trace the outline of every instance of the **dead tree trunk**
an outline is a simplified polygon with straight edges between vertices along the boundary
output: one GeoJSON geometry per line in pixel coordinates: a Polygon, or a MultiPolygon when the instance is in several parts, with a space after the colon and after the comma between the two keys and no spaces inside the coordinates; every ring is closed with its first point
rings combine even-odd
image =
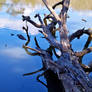
{"type": "MultiPolygon", "coordinates": [[[[89,37],[92,33],[91,30],[83,30],[85,29],[79,30],[75,33],[74,33],[70,36],[68,35],[68,31],[66,23],[67,19],[67,12],[69,7],[70,1],[71,0],[64,0],[56,4],[52,7],[51,7],[47,1],[48,0],[42,0],[45,5],[51,13],[52,14],[47,15],[46,14],[44,18],[43,21],[38,13],[35,17],[38,17],[40,24],[35,23],[29,16],[23,16],[23,21],[25,21],[29,22],[36,27],[42,29],[42,31],[38,31],[43,34],[45,39],[50,43],[50,47],[46,50],[41,49],[38,43],[36,38],[35,37],[35,41],[37,48],[35,49],[32,48],[27,46],[28,42],[23,46],[26,50],[29,49],[30,49],[36,52],[35,53],[31,53],[31,55],[38,55],[42,58],[43,66],[44,71],[48,71],[48,70],[52,71],[55,75],[57,75],[58,80],[60,80],[63,88],[63,92],[92,92],[92,82],[91,80],[86,73],[87,71],[88,73],[91,69],[91,68],[86,66],[81,63],[79,58],[88,53],[92,51],[92,47],[86,49],[81,52],[75,52],[72,50],[70,42],[75,38],[78,37],[78,38],[85,33],[89,35],[89,37]],[[57,5],[62,5],[62,7],[61,11],[59,15],[56,14],[54,10],[55,9],[57,5]],[[56,35],[55,37],[56,31],[59,31],[60,37],[60,41],[56,40],[56,35]],[[52,53],[53,51],[57,58],[57,61],[54,61],[52,57],[53,55],[52,53]],[[60,50],[61,54],[60,56],[56,54],[55,48],[59,50],[60,50]],[[51,23],[49,24],[46,22],[50,19],[51,19],[51,23]],[[58,29],[56,25],[60,26],[59,27],[58,29]]],[[[28,34],[27,30],[29,29],[24,28],[28,34]]],[[[62,90],[60,91],[62,92],[62,90]]]]}

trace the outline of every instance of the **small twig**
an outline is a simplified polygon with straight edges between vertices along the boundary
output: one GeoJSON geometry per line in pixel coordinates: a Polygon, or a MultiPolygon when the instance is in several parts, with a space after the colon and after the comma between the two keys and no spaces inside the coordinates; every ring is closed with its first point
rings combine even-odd
{"type": "Polygon", "coordinates": [[[24,48],[27,54],[33,56],[39,55],[39,53],[35,53],[29,52],[27,48],[24,48]]]}
{"type": "Polygon", "coordinates": [[[77,31],[71,35],[69,37],[70,41],[71,41],[76,38],[78,38],[79,39],[83,34],[92,35],[92,29],[86,29],[86,31],[84,27],[83,29],[81,29],[77,31]]]}
{"type": "Polygon", "coordinates": [[[40,47],[36,38],[37,37],[34,38],[36,46],[39,48],[40,48],[40,47]]]}
{"type": "Polygon", "coordinates": [[[35,51],[39,53],[40,53],[42,52],[38,50],[30,47],[26,46],[23,45],[23,48],[25,48],[29,49],[33,51],[35,51]]]}
{"type": "Polygon", "coordinates": [[[35,18],[38,17],[39,20],[42,25],[43,25],[43,22],[40,15],[38,13],[37,15],[36,13],[35,18]]]}
{"type": "Polygon", "coordinates": [[[63,5],[63,1],[61,1],[59,2],[52,6],[54,7],[51,8],[55,9],[58,5],[63,5]]]}
{"type": "Polygon", "coordinates": [[[43,70],[43,68],[39,69],[37,71],[29,73],[23,74],[23,76],[27,76],[32,75],[39,72],[43,70]]]}
{"type": "Polygon", "coordinates": [[[92,40],[92,36],[91,38],[90,34],[85,45],[83,50],[88,48],[88,47],[92,40]]]}
{"type": "Polygon", "coordinates": [[[33,25],[38,28],[42,28],[43,26],[44,25],[40,25],[36,23],[32,20],[31,20],[29,16],[22,16],[24,22],[26,20],[27,21],[33,25]]]}
{"type": "Polygon", "coordinates": [[[48,86],[38,78],[41,78],[39,77],[43,76],[46,71],[44,72],[43,73],[38,75],[36,79],[37,79],[37,81],[44,85],[46,87],[48,86]]]}
{"type": "Polygon", "coordinates": [[[27,22],[26,20],[26,29],[23,25],[23,28],[25,31],[27,35],[27,43],[26,41],[25,46],[27,46],[28,45],[30,41],[30,37],[28,33],[28,29],[27,22]]]}
{"type": "Polygon", "coordinates": [[[90,47],[80,52],[75,52],[75,55],[79,57],[85,56],[84,55],[89,53],[92,52],[92,47],[90,47]]]}
{"type": "Polygon", "coordinates": [[[59,17],[55,12],[52,7],[48,4],[47,0],[42,0],[43,2],[51,13],[55,18],[57,21],[61,21],[61,19],[59,17]]]}

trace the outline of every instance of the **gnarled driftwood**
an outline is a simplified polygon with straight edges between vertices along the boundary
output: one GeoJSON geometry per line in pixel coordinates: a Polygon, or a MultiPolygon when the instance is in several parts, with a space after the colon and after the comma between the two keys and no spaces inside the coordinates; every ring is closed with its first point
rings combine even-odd
{"type": "MultiPolygon", "coordinates": [[[[59,82],[59,87],[63,87],[56,92],[92,92],[92,82],[91,80],[86,73],[87,72],[91,71],[91,69],[90,67],[82,66],[79,61],[79,57],[81,57],[86,54],[92,51],[92,47],[84,49],[82,52],[75,52],[72,50],[70,42],[77,37],[78,38],[85,33],[86,35],[87,33],[90,37],[92,34],[92,32],[89,30],[81,29],[69,36],[68,33],[67,24],[66,26],[67,18],[67,14],[70,2],[70,0],[63,0],[60,2],[56,4],[52,7],[51,7],[47,1],[48,0],[42,0],[46,7],[47,7],[51,14],[47,15],[46,14],[44,19],[41,19],[40,15],[38,14],[34,17],[38,17],[40,24],[35,23],[29,16],[23,16],[23,21],[26,21],[30,23],[36,27],[39,28],[43,29],[39,31],[42,35],[43,34],[45,39],[50,43],[50,47],[46,50],[41,49],[38,43],[36,37],[35,39],[36,47],[37,45],[36,49],[34,49],[30,47],[27,46],[29,41],[28,39],[27,43],[23,46],[28,54],[33,55],[38,55],[42,58],[43,68],[41,68],[45,71],[49,71],[53,73],[52,74],[56,75],[57,77],[54,76],[59,82]],[[59,15],[57,14],[56,13],[54,10],[55,9],[57,5],[62,5],[62,8],[59,15]],[[59,31],[60,41],[56,40],[56,39],[55,35],[57,30],[59,31]],[[53,59],[53,55],[52,53],[53,51],[57,58],[57,61],[54,61],[53,59]],[[59,50],[61,53],[60,57],[57,53],[56,54],[55,48],[59,50]],[[27,48],[28,49],[35,51],[35,53],[28,53],[28,52],[27,48]],[[50,18],[51,20],[49,25],[47,22],[47,20],[48,22],[50,18]],[[56,25],[56,23],[59,27],[58,29],[56,25]]],[[[48,79],[49,77],[46,77],[46,72],[45,75],[44,75],[47,81],[47,85],[49,85],[48,79]]],[[[23,27],[23,28],[27,33],[28,27],[27,29],[23,27]]],[[[27,35],[28,37],[28,32],[27,35]]],[[[24,74],[27,75],[29,74],[24,74]]],[[[49,75],[50,76],[50,72],[49,75]]],[[[53,75],[52,78],[53,79],[53,75]]],[[[48,76],[48,73],[47,74],[48,76]]]]}

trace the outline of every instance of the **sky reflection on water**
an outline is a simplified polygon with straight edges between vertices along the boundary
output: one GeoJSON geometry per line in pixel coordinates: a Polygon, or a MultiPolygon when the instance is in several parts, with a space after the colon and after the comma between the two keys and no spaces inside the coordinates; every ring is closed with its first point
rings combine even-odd
{"type": "MultiPolygon", "coordinates": [[[[24,73],[32,72],[36,70],[41,68],[42,66],[42,64],[40,58],[37,56],[33,57],[29,55],[27,55],[25,51],[22,47],[23,44],[25,44],[25,41],[20,40],[16,35],[17,34],[21,34],[25,36],[26,37],[25,33],[24,33],[20,31],[15,31],[10,29],[2,28],[4,29],[0,29],[0,74],[1,72],[0,79],[0,91],[3,92],[35,92],[33,91],[38,92],[38,89],[41,92],[45,92],[46,90],[46,88],[39,83],[37,82],[36,77],[38,73],[32,76],[24,77],[23,76],[24,73]],[[11,36],[11,33],[15,34],[13,35],[15,36],[11,36]]],[[[33,45],[31,44],[30,44],[31,46],[33,45]]],[[[33,44],[32,40],[31,41],[33,44]]]]}

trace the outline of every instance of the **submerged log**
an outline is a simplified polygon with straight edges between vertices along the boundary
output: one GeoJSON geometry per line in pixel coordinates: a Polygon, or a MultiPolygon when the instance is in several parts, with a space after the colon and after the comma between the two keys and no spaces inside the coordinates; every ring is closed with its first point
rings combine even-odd
{"type": "MultiPolygon", "coordinates": [[[[90,67],[83,67],[79,60],[79,57],[81,57],[85,54],[86,54],[92,51],[91,48],[91,47],[87,49],[82,51],[83,52],[75,52],[72,50],[70,42],[74,39],[74,38],[79,37],[85,33],[88,33],[86,34],[91,35],[91,31],[82,31],[85,29],[75,32],[77,33],[73,33],[70,37],[68,34],[68,31],[66,23],[67,21],[67,12],[69,7],[70,1],[71,0],[63,0],[63,1],[56,4],[52,7],[51,7],[47,1],[48,0],[42,0],[43,2],[51,13],[51,14],[48,15],[42,20],[39,14],[38,14],[34,17],[38,17],[40,24],[35,23],[29,16],[21,16],[23,17],[23,21],[26,21],[34,25],[35,27],[43,29],[41,30],[43,31],[38,31],[42,34],[43,34],[45,39],[50,43],[50,47],[45,50],[41,49],[38,42],[37,41],[36,37],[35,39],[36,49],[32,48],[27,46],[29,41],[28,39],[27,43],[23,46],[28,54],[29,54],[27,49],[29,49],[35,51],[35,53],[31,53],[30,51],[30,55],[38,55],[42,58],[43,68],[44,71],[48,71],[48,70],[55,75],[51,76],[48,72],[47,75],[48,73],[50,77],[54,82],[53,77],[57,80],[59,85],[58,87],[63,87],[59,89],[60,90],[55,92],[92,92],[92,81],[86,73],[87,71],[87,69],[90,69],[90,67]],[[61,5],[62,3],[62,8],[60,13],[58,16],[54,10],[57,5],[61,5]],[[60,37],[60,41],[57,40],[55,36],[57,29],[58,29],[60,37]],[[62,53],[60,54],[62,55],[58,56],[55,50],[55,48],[59,50],[62,53]],[[53,59],[53,55],[52,53],[53,51],[57,58],[57,59],[55,62],[53,59]],[[51,19],[50,24],[45,23],[47,20],[48,22],[50,18],[51,19]],[[59,28],[56,27],[56,23],[59,27],[59,28]],[[54,31],[54,35],[53,33],[54,31]],[[86,72],[84,71],[86,70],[86,72]],[[90,51],[89,50],[90,48],[90,51]]],[[[44,74],[45,77],[47,81],[47,83],[48,87],[50,85],[48,84],[52,82],[48,82],[49,78],[44,74]]],[[[23,29],[27,30],[26,28],[23,29]]]]}

